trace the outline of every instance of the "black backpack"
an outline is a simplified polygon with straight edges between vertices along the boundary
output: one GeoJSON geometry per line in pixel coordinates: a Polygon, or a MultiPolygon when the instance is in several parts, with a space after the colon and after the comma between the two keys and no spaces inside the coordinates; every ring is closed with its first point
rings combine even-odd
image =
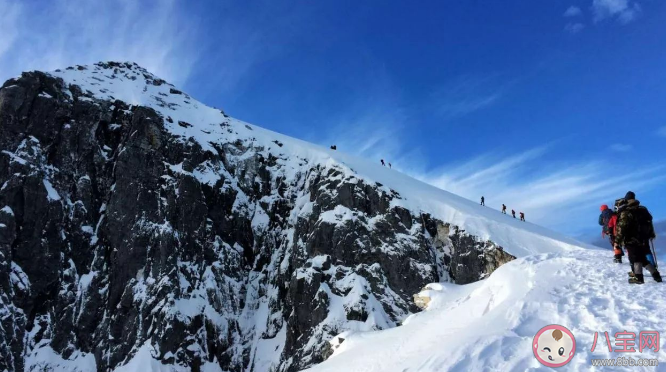
{"type": "Polygon", "coordinates": [[[626,238],[635,239],[641,242],[645,242],[654,237],[654,231],[652,221],[653,219],[647,208],[643,206],[639,206],[636,208],[632,208],[626,209],[623,213],[627,215],[624,217],[626,221],[623,227],[623,233],[626,238]]]}

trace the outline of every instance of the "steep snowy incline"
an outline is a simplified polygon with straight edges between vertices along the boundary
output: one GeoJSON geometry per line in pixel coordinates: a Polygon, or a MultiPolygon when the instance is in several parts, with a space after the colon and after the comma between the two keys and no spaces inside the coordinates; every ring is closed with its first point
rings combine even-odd
{"type": "Polygon", "coordinates": [[[628,264],[617,265],[612,262],[607,251],[577,249],[561,254],[539,254],[515,260],[500,267],[486,280],[462,286],[447,284],[433,284],[429,290],[432,300],[427,311],[411,316],[403,326],[389,330],[363,333],[349,333],[341,335],[342,343],[335,341],[337,348],[333,356],[323,363],[306,371],[311,372],[404,372],[517,371],[552,370],[538,362],[533,355],[532,342],[535,335],[542,327],[553,324],[563,325],[572,332],[576,341],[576,353],[572,360],[560,369],[567,371],[666,371],[666,366],[650,367],[592,367],[592,359],[618,358],[655,359],[666,365],[666,351],[662,346],[658,352],[649,349],[639,353],[639,333],[643,331],[663,331],[666,324],[666,286],[646,276],[646,284],[638,286],[627,284],[628,264]],[[636,333],[635,353],[609,352],[604,332],[608,332],[613,351],[622,348],[616,342],[615,333],[624,331],[636,333]],[[593,352],[595,331],[599,339],[593,352]]]}
{"type": "Polygon", "coordinates": [[[365,332],[396,327],[419,309],[412,296],[430,282],[472,283],[485,278],[502,265],[519,257],[576,252],[581,243],[532,224],[523,222],[421,182],[377,163],[298,140],[242,122],[203,104],[133,63],[105,62],[50,72],[27,72],[0,85],[0,352],[12,358],[0,358],[0,371],[18,372],[50,369],[55,372],[76,370],[121,371],[199,370],[241,372],[295,372],[326,360],[332,351],[327,342],[345,331],[365,332]]]}
{"type": "Polygon", "coordinates": [[[165,126],[170,132],[184,140],[194,138],[203,148],[214,151],[214,144],[250,139],[277,156],[284,167],[293,173],[285,176],[289,179],[302,168],[301,159],[311,164],[337,165],[370,184],[380,183],[387,192],[396,191],[401,197],[393,201],[391,206],[399,206],[412,211],[429,213],[482,239],[491,240],[515,256],[520,257],[535,253],[555,252],[584,244],[573,239],[536,225],[519,221],[488,207],[481,207],[476,203],[427,184],[394,170],[381,166],[376,162],[344,153],[344,149],[335,151],[255,126],[227,116],[223,111],[206,106],[135,64],[126,63],[110,70],[107,65],[100,64],[55,71],[52,75],[63,79],[66,83],[79,86],[96,98],[107,100],[120,100],[133,105],[139,105],[152,108],[163,116],[165,126]],[[233,130],[220,123],[229,123],[233,130]]]}

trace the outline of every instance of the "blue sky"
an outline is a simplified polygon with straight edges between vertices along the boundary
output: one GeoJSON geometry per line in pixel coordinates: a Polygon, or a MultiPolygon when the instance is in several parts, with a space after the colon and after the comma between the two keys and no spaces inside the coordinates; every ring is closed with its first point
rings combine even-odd
{"type": "Polygon", "coordinates": [[[631,188],[660,221],[666,218],[666,2],[656,0],[424,1],[412,6],[400,1],[244,1],[143,1],[28,1],[0,0],[0,78],[4,80],[28,69],[52,69],[104,60],[132,60],[179,86],[204,103],[221,108],[234,117],[293,136],[371,158],[391,161],[396,169],[474,200],[485,194],[489,207],[503,204],[525,212],[529,220],[575,235],[595,230],[599,203],[610,203],[631,188]]]}

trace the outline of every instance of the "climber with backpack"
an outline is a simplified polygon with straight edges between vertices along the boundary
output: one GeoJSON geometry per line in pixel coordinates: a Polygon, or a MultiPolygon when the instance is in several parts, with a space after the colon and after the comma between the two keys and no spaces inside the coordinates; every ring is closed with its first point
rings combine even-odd
{"type": "MultiPolygon", "coordinates": [[[[623,210],[627,207],[627,200],[624,198],[620,198],[615,201],[614,211],[616,216],[614,220],[611,220],[611,224],[613,224],[612,232],[617,236],[617,221],[618,217],[623,210]]],[[[656,262],[652,253],[648,251],[647,258],[648,262],[658,269],[656,262]]],[[[633,269],[634,265],[633,256],[628,255],[631,271],[628,272],[628,276],[633,277],[634,275],[633,269]]],[[[621,245],[616,249],[614,244],[614,251],[617,252],[618,248],[623,257],[624,256],[624,252],[621,245]]],[[[630,193],[629,196],[633,196],[630,193]]]]}
{"type": "Polygon", "coordinates": [[[644,284],[643,268],[645,267],[650,273],[656,282],[662,282],[661,275],[654,265],[649,261],[647,257],[650,253],[650,241],[656,237],[651,215],[646,207],[640,205],[633,192],[629,191],[624,198],[626,203],[619,206],[617,222],[614,248],[618,248],[623,245],[627,251],[634,275],[628,279],[630,284],[644,284]]]}
{"type": "Polygon", "coordinates": [[[624,254],[622,250],[615,248],[615,229],[617,220],[617,216],[615,212],[606,205],[605,204],[600,206],[599,224],[602,228],[602,238],[608,236],[611,244],[611,246],[614,251],[614,262],[618,263],[622,263],[622,257],[624,254]]]}

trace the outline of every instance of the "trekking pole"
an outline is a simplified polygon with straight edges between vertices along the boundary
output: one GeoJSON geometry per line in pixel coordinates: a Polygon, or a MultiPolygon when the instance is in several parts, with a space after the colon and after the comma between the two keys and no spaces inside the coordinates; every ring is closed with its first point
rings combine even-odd
{"type": "Polygon", "coordinates": [[[652,252],[655,263],[655,268],[659,267],[658,266],[656,251],[654,246],[654,242],[652,239],[650,242],[651,244],[652,252]]]}

